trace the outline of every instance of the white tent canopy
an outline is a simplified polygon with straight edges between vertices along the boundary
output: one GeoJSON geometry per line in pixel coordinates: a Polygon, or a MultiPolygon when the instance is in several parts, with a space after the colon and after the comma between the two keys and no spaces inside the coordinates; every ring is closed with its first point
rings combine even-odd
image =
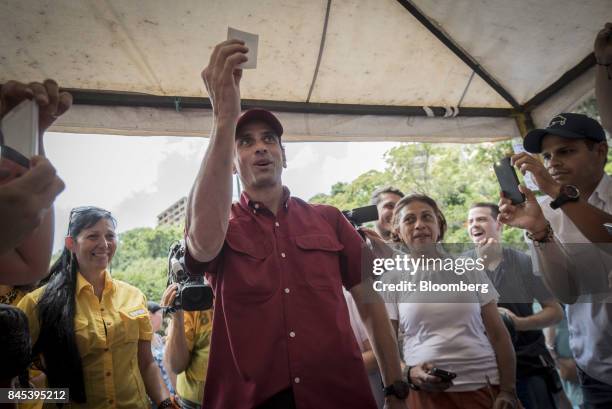
{"type": "Polygon", "coordinates": [[[611,0],[484,0],[331,0],[309,1],[287,0],[182,0],[171,2],[160,0],[54,0],[5,0],[0,3],[0,83],[13,79],[32,81],[52,77],[75,95],[75,106],[53,127],[54,131],[138,135],[207,136],[211,129],[211,110],[200,76],[214,45],[225,39],[228,25],[260,35],[258,69],[245,71],[242,82],[243,107],[264,106],[278,113],[286,128],[285,140],[403,140],[471,142],[519,137],[519,124],[543,126],[554,113],[570,109],[592,91],[594,83],[592,45],[597,31],[612,18],[611,0]]]}

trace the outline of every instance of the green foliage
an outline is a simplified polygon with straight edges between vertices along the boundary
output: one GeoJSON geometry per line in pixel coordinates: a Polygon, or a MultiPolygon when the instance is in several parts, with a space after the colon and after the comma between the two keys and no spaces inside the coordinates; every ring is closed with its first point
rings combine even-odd
{"type": "Polygon", "coordinates": [[[113,267],[119,270],[124,270],[135,260],[141,258],[166,258],[171,244],[175,241],[182,239],[183,235],[183,227],[178,225],[162,226],[155,228],[136,228],[120,234],[119,239],[118,249],[113,261],[113,267]]]}
{"type": "Polygon", "coordinates": [[[155,228],[136,228],[120,234],[117,253],[113,259],[113,277],[133,285],[141,290],[149,300],[159,302],[167,282],[167,258],[170,245],[174,242],[183,238],[183,226],[162,226],[155,228]]]}
{"type": "Polygon", "coordinates": [[[148,300],[159,302],[162,294],[166,287],[168,263],[167,258],[140,258],[130,261],[125,270],[119,271],[113,270],[112,274],[114,278],[124,281],[140,289],[146,296],[148,300]]]}
{"type": "MultiPolygon", "coordinates": [[[[465,224],[469,207],[476,202],[486,201],[497,203],[499,196],[499,187],[492,169],[493,163],[500,158],[512,152],[511,142],[487,143],[475,145],[452,145],[417,143],[406,144],[392,149],[384,155],[387,166],[384,172],[372,171],[366,172],[350,183],[335,183],[330,194],[319,194],[311,198],[310,202],[330,204],[343,210],[367,204],[371,193],[375,188],[385,185],[393,185],[408,194],[415,192],[427,194],[436,200],[443,210],[449,226],[445,241],[449,243],[470,243],[465,224]]],[[[504,242],[513,244],[522,245],[523,241],[522,232],[516,229],[506,228],[503,234],[504,242]]]]}
{"type": "Polygon", "coordinates": [[[330,195],[322,194],[316,195],[310,199],[310,203],[322,203],[331,205],[343,210],[349,210],[358,207],[368,205],[370,200],[370,196],[373,190],[386,182],[389,178],[389,174],[371,170],[359,176],[353,183],[338,182],[332,186],[330,195]]]}

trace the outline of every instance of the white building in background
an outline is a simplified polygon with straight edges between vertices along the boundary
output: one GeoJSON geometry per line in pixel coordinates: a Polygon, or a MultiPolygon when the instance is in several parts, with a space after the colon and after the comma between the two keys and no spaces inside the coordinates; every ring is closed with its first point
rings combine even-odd
{"type": "Polygon", "coordinates": [[[183,197],[177,201],[162,212],[157,216],[157,226],[168,225],[173,225],[177,224],[184,223],[186,215],[187,198],[183,197]]]}

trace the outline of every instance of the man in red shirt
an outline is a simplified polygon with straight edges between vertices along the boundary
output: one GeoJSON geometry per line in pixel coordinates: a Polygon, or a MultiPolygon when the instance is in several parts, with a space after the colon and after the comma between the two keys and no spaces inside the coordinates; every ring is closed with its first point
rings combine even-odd
{"type": "Polygon", "coordinates": [[[229,40],[216,46],[202,75],[213,105],[214,125],[208,148],[190,194],[186,219],[187,267],[193,273],[207,271],[215,293],[214,325],[203,407],[213,409],[289,408],[312,409],[376,408],[370,389],[358,346],[353,335],[341,285],[351,292],[370,337],[387,389],[386,405],[390,408],[403,408],[408,385],[402,381],[398,348],[384,305],[367,280],[362,281],[361,271],[363,246],[361,238],[338,210],[330,206],[313,206],[291,196],[281,180],[282,168],[286,166],[284,149],[281,144],[282,125],[270,112],[258,109],[248,111],[240,117],[240,64],[245,62],[247,49],[241,41],[229,40]],[[232,173],[238,172],[245,190],[239,202],[232,204],[232,173]]]}

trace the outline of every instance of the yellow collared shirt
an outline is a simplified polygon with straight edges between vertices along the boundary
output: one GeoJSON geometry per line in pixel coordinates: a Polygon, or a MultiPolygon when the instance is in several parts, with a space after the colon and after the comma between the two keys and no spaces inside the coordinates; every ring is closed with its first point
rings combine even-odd
{"type": "MultiPolygon", "coordinates": [[[[150,407],[138,363],[138,340],[150,341],[152,337],[152,329],[146,306],[146,298],[140,290],[128,284],[113,278],[105,271],[105,285],[100,302],[94,293],[93,286],[79,273],[77,278],[76,293],[76,311],[74,322],[76,341],[82,361],[87,404],[72,404],[71,408],[82,408],[95,409],[99,408],[144,409],[150,407]]],[[[22,298],[18,305],[28,317],[33,346],[39,335],[40,327],[36,305],[46,287],[42,287],[22,298]]]]}
{"type": "Polygon", "coordinates": [[[177,375],[177,383],[176,387],[178,395],[183,398],[195,403],[201,403],[203,399],[204,387],[206,377],[210,347],[210,340],[212,329],[212,310],[207,311],[202,311],[184,312],[184,325],[187,344],[190,352],[190,360],[187,369],[183,372],[177,375]]]}

